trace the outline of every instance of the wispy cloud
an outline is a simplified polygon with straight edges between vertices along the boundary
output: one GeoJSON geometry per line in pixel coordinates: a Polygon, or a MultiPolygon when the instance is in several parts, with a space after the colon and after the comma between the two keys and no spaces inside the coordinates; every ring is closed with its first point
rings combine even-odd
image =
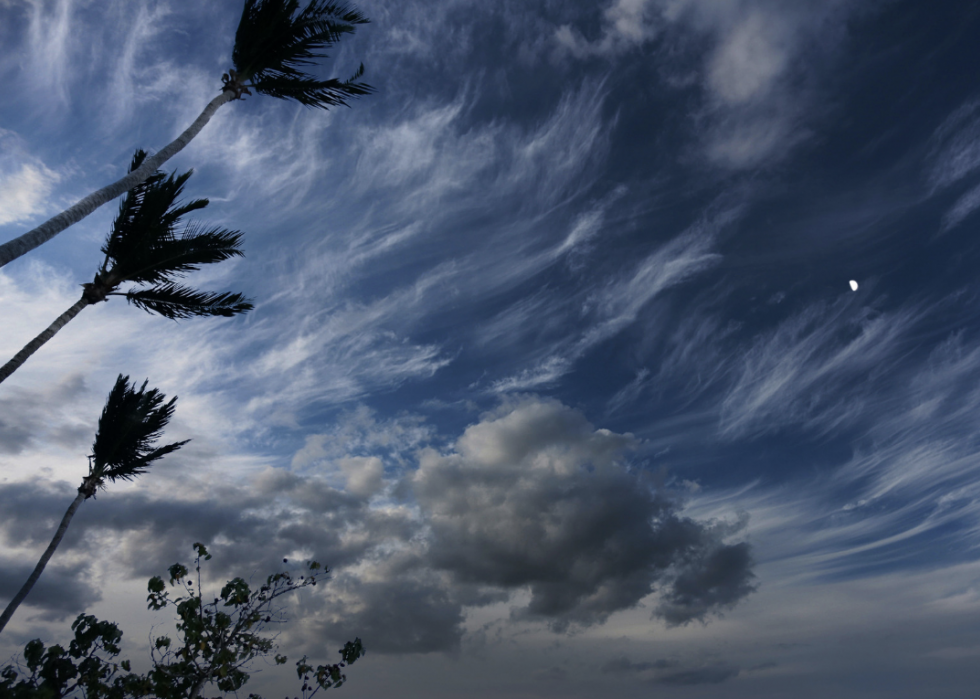
{"type": "MultiPolygon", "coordinates": [[[[931,164],[927,177],[933,193],[953,186],[972,176],[980,166],[980,101],[972,100],[952,112],[932,135],[930,156],[931,164]]],[[[952,229],[980,207],[980,185],[975,185],[959,197],[943,216],[942,231],[952,229]]]]}
{"type": "Polygon", "coordinates": [[[30,23],[26,41],[27,59],[25,63],[30,83],[38,93],[44,92],[63,108],[70,100],[70,86],[78,74],[75,70],[82,47],[80,40],[81,35],[71,30],[75,21],[76,0],[55,0],[51,3],[38,2],[30,4],[30,23]]]}
{"type": "Polygon", "coordinates": [[[902,340],[923,316],[923,309],[911,307],[900,311],[879,313],[859,307],[853,297],[846,297],[831,305],[820,303],[811,306],[783,323],[774,331],[763,336],[743,353],[735,382],[727,392],[721,407],[720,434],[728,438],[777,430],[789,423],[805,423],[808,427],[826,430],[851,422],[863,411],[870,386],[856,391],[855,378],[879,372],[890,362],[897,362],[902,340]]]}
{"type": "MultiPolygon", "coordinates": [[[[546,357],[516,374],[494,381],[493,390],[503,392],[527,390],[553,382],[570,370],[574,363],[592,348],[613,337],[635,322],[644,308],[659,294],[709,269],[720,261],[721,256],[712,250],[717,234],[739,217],[740,208],[719,211],[697,222],[683,233],[650,254],[629,272],[573,300],[564,299],[542,316],[548,317],[561,313],[568,321],[570,316],[586,316],[588,330],[549,343],[546,357]]],[[[566,322],[563,327],[577,327],[566,322]]]]}

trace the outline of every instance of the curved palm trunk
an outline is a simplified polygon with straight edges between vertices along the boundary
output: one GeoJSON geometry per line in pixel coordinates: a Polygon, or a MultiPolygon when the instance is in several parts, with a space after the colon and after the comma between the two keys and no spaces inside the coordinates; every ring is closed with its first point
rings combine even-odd
{"type": "Polygon", "coordinates": [[[0,268],[46,242],[71,225],[81,220],[106,203],[123,194],[142,182],[154,172],[164,163],[186,146],[208,122],[220,106],[234,98],[234,92],[229,90],[223,92],[209,103],[197,119],[176,139],[153,156],[147,158],[139,168],[118,181],[99,190],[81,200],[68,209],[50,219],[36,228],[0,246],[0,268]]]}
{"type": "Polygon", "coordinates": [[[64,535],[70,522],[81,503],[87,498],[86,493],[80,492],[66,512],[56,533],[28,580],[8,605],[0,617],[0,633],[4,629],[13,614],[34,586],[64,535]]]}
{"type": "Polygon", "coordinates": [[[47,328],[30,342],[9,361],[0,368],[0,382],[4,381],[44,344],[49,340],[84,308],[91,303],[84,296],[61,315],[47,328]]]}

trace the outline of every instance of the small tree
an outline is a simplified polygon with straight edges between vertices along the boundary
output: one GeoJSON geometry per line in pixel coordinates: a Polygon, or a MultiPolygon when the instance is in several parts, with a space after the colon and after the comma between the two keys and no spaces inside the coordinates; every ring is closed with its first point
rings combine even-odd
{"type": "MultiPolygon", "coordinates": [[[[118,663],[98,657],[104,651],[110,660],[118,655],[122,633],[114,623],[96,620],[95,616],[80,614],[71,626],[75,636],[67,651],[59,644],[46,648],[38,638],[26,644],[23,655],[31,675],[9,665],[0,670],[0,696],[16,699],[60,699],[79,689],[89,698],[134,699],[153,697],[160,699],[197,699],[205,685],[212,682],[221,692],[239,691],[251,677],[241,669],[258,655],[265,655],[276,646],[273,641],[257,634],[272,619],[269,609],[275,598],[306,586],[313,586],[330,571],[315,561],[308,562],[309,576],[302,575],[298,583],[286,572],[269,575],[261,589],[253,591],[242,577],[228,581],[214,601],[203,605],[200,576],[200,560],[212,558],[202,543],[195,543],[197,587],[188,578],[188,568],[177,562],[169,568],[170,586],[181,586],[189,593],[171,601],[163,579],[159,575],[148,580],[148,609],[159,610],[169,605],[175,606],[179,620],[176,628],[183,637],[175,653],[169,636],[157,637],[150,653],[155,667],[145,675],[132,674],[129,659],[118,663]],[[219,605],[234,608],[231,614],[218,610],[219,605]],[[19,671],[27,676],[18,681],[19,671]],[[125,673],[117,677],[120,667],[125,673]]],[[[339,650],[341,662],[312,667],[305,656],[295,663],[304,699],[314,696],[321,689],[340,687],[346,679],[343,669],[366,653],[359,637],[339,650]]],[[[286,664],[288,657],[276,653],[275,664],[286,664]]],[[[248,699],[263,699],[254,693],[248,699]]]]}

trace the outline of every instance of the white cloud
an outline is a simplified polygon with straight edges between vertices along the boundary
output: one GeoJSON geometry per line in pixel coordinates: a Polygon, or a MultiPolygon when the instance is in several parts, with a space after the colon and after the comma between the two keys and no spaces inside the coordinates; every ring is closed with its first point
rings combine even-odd
{"type": "Polygon", "coordinates": [[[977,209],[980,205],[980,185],[978,185],[961,196],[947,212],[943,218],[942,227],[943,231],[951,229],[957,225],[977,209]]]}
{"type": "Polygon", "coordinates": [[[574,332],[549,344],[544,357],[539,357],[531,367],[524,368],[515,374],[496,380],[491,389],[499,393],[529,390],[552,383],[570,370],[576,361],[592,348],[618,334],[635,322],[644,308],[661,293],[715,266],[722,257],[711,249],[719,232],[739,218],[741,208],[736,208],[718,212],[697,222],[687,230],[640,261],[633,270],[609,281],[604,287],[589,291],[586,298],[560,299],[546,312],[540,314],[545,317],[565,317],[565,328],[574,328],[574,332]],[[571,321],[572,315],[589,317],[586,331],[578,332],[579,321],[571,321]]]}
{"type": "Polygon", "coordinates": [[[24,63],[30,84],[40,93],[44,93],[49,99],[53,98],[63,108],[70,100],[70,88],[72,81],[78,74],[78,54],[81,47],[79,40],[80,34],[74,31],[76,0],[56,0],[52,3],[31,2],[30,21],[26,47],[27,57],[24,63]]]}
{"type": "Polygon", "coordinates": [[[754,9],[747,12],[721,39],[707,66],[707,83],[713,93],[722,101],[732,106],[766,97],[786,68],[789,58],[789,37],[784,17],[754,9]]]}
{"type": "Polygon", "coordinates": [[[51,209],[49,199],[54,187],[62,179],[59,174],[46,166],[37,158],[31,156],[20,138],[12,132],[0,129],[0,225],[22,222],[51,209]]]}
{"type": "Polygon", "coordinates": [[[950,186],[980,168],[980,116],[976,113],[980,105],[980,101],[973,100],[956,109],[933,134],[932,166],[929,178],[934,190],[950,186]]]}
{"type": "Polygon", "coordinates": [[[172,62],[165,61],[144,65],[145,56],[156,53],[154,44],[156,39],[170,28],[166,20],[171,13],[167,3],[158,3],[151,7],[141,5],[135,7],[127,3],[120,3],[116,8],[119,13],[117,33],[125,38],[117,48],[118,54],[106,56],[115,62],[111,70],[111,78],[106,90],[106,110],[109,116],[104,126],[108,131],[117,127],[132,115],[134,105],[159,99],[162,93],[168,96],[181,92],[179,85],[180,79],[172,62]]]}
{"type": "MultiPolygon", "coordinates": [[[[603,13],[602,37],[590,43],[569,25],[560,26],[554,33],[555,45],[581,59],[597,55],[612,58],[660,38],[681,38],[677,45],[698,53],[701,65],[699,78],[706,98],[694,120],[707,161],[727,169],[747,169],[780,159],[807,136],[806,123],[815,110],[815,99],[804,86],[820,61],[805,59],[804,54],[816,55],[835,48],[850,10],[847,2],[797,3],[774,3],[763,0],[613,0],[603,13]]],[[[691,83],[687,63],[679,75],[671,65],[669,52],[653,52],[650,59],[659,62],[667,84],[685,86],[691,83]]]]}
{"type": "Polygon", "coordinates": [[[614,0],[603,12],[603,35],[596,43],[587,41],[569,25],[561,25],[555,32],[554,37],[559,46],[576,56],[582,58],[592,55],[606,55],[617,54],[641,45],[656,36],[655,26],[651,19],[652,13],[650,0],[614,0]]]}
{"type": "Polygon", "coordinates": [[[737,377],[722,402],[719,431],[721,435],[730,438],[776,430],[787,424],[801,422],[811,427],[826,429],[847,423],[863,411],[871,383],[855,384],[855,378],[877,371],[897,360],[900,342],[925,313],[921,308],[877,314],[858,307],[848,295],[832,305],[819,303],[786,320],[774,331],[760,336],[753,346],[741,352],[741,366],[736,369],[737,377]]]}

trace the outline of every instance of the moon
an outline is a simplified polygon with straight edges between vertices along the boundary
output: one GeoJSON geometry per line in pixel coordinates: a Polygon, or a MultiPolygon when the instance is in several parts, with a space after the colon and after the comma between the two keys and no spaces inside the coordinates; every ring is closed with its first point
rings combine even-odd
{"type": "Polygon", "coordinates": [[[855,280],[850,280],[849,283],[850,287],[852,291],[856,291],[858,288],[858,284],[855,280]]]}

